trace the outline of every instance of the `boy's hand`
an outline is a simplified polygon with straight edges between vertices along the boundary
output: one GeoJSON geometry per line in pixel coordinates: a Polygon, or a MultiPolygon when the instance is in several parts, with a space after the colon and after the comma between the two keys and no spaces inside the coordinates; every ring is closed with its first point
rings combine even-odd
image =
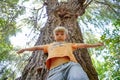
{"type": "Polygon", "coordinates": [[[17,52],[19,54],[24,52],[26,50],[22,49],[17,52]]]}
{"type": "Polygon", "coordinates": [[[100,42],[96,44],[99,46],[104,46],[104,43],[100,42]]]}

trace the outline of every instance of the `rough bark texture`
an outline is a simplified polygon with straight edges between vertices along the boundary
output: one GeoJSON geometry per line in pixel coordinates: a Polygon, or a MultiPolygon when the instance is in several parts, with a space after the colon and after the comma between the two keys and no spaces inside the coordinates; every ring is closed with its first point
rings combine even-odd
{"type": "MultiPolygon", "coordinates": [[[[69,33],[68,39],[67,40],[68,42],[72,42],[83,43],[83,39],[81,31],[77,21],[78,16],[82,16],[83,15],[85,11],[83,7],[84,7],[83,3],[85,2],[82,0],[69,0],[69,2],[64,2],[58,3],[57,0],[47,0],[45,3],[47,10],[48,19],[47,22],[43,28],[41,29],[39,37],[35,45],[40,45],[50,43],[54,41],[53,38],[53,32],[52,34],[53,29],[57,26],[64,26],[68,29],[69,33]]],[[[22,75],[19,79],[22,80],[45,80],[46,76],[47,76],[47,72],[48,72],[45,66],[45,61],[47,57],[47,55],[44,55],[42,51],[35,51],[29,59],[29,61],[25,68],[24,69],[22,75]]],[[[83,68],[87,73],[90,79],[91,80],[98,80],[98,76],[97,73],[94,68],[92,64],[91,59],[88,53],[87,49],[80,49],[74,52],[74,53],[78,61],[82,66],[83,68]]]]}

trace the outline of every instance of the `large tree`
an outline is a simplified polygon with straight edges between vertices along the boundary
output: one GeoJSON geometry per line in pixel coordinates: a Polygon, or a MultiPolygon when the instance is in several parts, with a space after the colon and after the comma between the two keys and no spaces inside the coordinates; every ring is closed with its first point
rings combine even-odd
{"type": "MultiPolygon", "coordinates": [[[[44,2],[44,6],[46,6],[47,15],[48,17],[47,21],[45,25],[40,31],[39,37],[35,45],[40,45],[49,43],[54,41],[52,35],[52,30],[57,26],[65,26],[69,31],[69,36],[67,40],[69,42],[78,42],[83,43],[83,39],[80,27],[77,22],[78,16],[83,16],[84,18],[83,14],[86,13],[85,10],[88,5],[89,5],[92,0],[82,0],[84,1],[76,0],[63,0],[67,2],[58,2],[58,0],[43,0],[44,2]]],[[[29,61],[25,68],[24,69],[22,73],[22,77],[18,79],[25,80],[44,80],[46,77],[48,71],[47,70],[44,63],[46,63],[45,62],[47,55],[43,55],[45,54],[41,51],[35,51],[29,59],[29,61]],[[36,69],[39,68],[39,70],[36,69]]],[[[98,76],[93,66],[89,55],[87,49],[80,49],[74,52],[76,58],[80,64],[81,64],[83,68],[87,73],[90,79],[91,80],[98,80],[98,76]]],[[[115,9],[111,8],[111,7],[109,0],[100,1],[96,0],[94,0],[96,4],[97,2],[98,4],[98,6],[94,5],[95,7],[92,6],[93,8],[98,7],[102,8],[101,13],[102,15],[110,17],[115,16],[113,15],[109,16],[109,15],[102,14],[104,9],[103,6],[99,5],[100,4],[106,5],[108,8],[109,9],[113,10],[115,13],[116,15],[116,13],[115,9]]],[[[88,19],[85,21],[92,22],[90,23],[95,22],[94,24],[96,24],[97,19],[89,20],[91,19],[90,15],[88,15],[88,19]]],[[[34,23],[34,27],[38,27],[37,22],[37,20],[39,16],[35,16],[34,23]]],[[[96,13],[93,17],[97,15],[99,15],[99,9],[95,12],[94,10],[93,13],[96,13]]],[[[100,16],[96,16],[99,18],[100,18],[100,16]]],[[[117,5],[113,5],[111,6],[116,6],[117,5]]],[[[104,16],[105,19],[103,20],[107,20],[104,16]]],[[[88,12],[91,11],[90,9],[88,12]]],[[[108,23],[110,21],[107,21],[107,22],[108,23]]],[[[102,20],[101,18],[100,20],[102,20]]],[[[100,23],[99,25],[101,25],[100,23]]],[[[85,17],[86,19],[86,16],[85,17]]]]}
{"type": "MultiPolygon", "coordinates": [[[[52,32],[53,29],[58,26],[62,26],[66,27],[69,31],[69,36],[67,40],[69,42],[76,42],[83,43],[83,39],[82,34],[77,21],[78,16],[82,16],[85,12],[85,8],[89,5],[90,2],[86,2],[84,5],[85,0],[70,0],[66,2],[59,2],[56,0],[46,0],[44,3],[44,4],[46,7],[47,15],[48,17],[47,22],[43,28],[41,29],[39,37],[35,45],[40,45],[49,43],[54,41],[52,35],[53,35],[52,32]]],[[[21,77],[21,80],[41,80],[45,79],[47,72],[46,68],[44,62],[45,64],[46,57],[42,57],[45,56],[42,51],[35,51],[30,58],[29,61],[24,70],[21,77]],[[39,68],[39,70],[35,70],[38,68],[39,68]]],[[[90,79],[91,80],[98,80],[97,72],[95,70],[92,64],[91,59],[88,53],[87,49],[80,49],[74,52],[76,58],[80,64],[81,64],[83,68],[87,73],[90,79]]]]}

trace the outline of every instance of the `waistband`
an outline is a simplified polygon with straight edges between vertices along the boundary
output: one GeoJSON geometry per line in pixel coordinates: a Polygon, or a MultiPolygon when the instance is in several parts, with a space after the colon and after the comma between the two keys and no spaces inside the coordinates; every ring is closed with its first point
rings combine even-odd
{"type": "Polygon", "coordinates": [[[48,71],[51,71],[49,72],[61,69],[64,67],[65,68],[67,68],[69,65],[78,64],[78,63],[70,61],[71,62],[67,62],[60,65],[48,71]]]}
{"type": "Polygon", "coordinates": [[[64,63],[50,70],[51,71],[62,68],[62,66],[66,65],[71,62],[67,62],[65,63],[64,63]]]}

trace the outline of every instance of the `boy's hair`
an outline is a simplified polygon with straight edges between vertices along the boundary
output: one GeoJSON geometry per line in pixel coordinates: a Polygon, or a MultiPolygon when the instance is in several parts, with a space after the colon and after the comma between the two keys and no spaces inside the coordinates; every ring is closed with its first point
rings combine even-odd
{"type": "Polygon", "coordinates": [[[68,31],[65,27],[59,26],[57,27],[53,30],[53,32],[54,36],[56,32],[61,31],[65,33],[67,35],[68,35],[68,31]]]}

